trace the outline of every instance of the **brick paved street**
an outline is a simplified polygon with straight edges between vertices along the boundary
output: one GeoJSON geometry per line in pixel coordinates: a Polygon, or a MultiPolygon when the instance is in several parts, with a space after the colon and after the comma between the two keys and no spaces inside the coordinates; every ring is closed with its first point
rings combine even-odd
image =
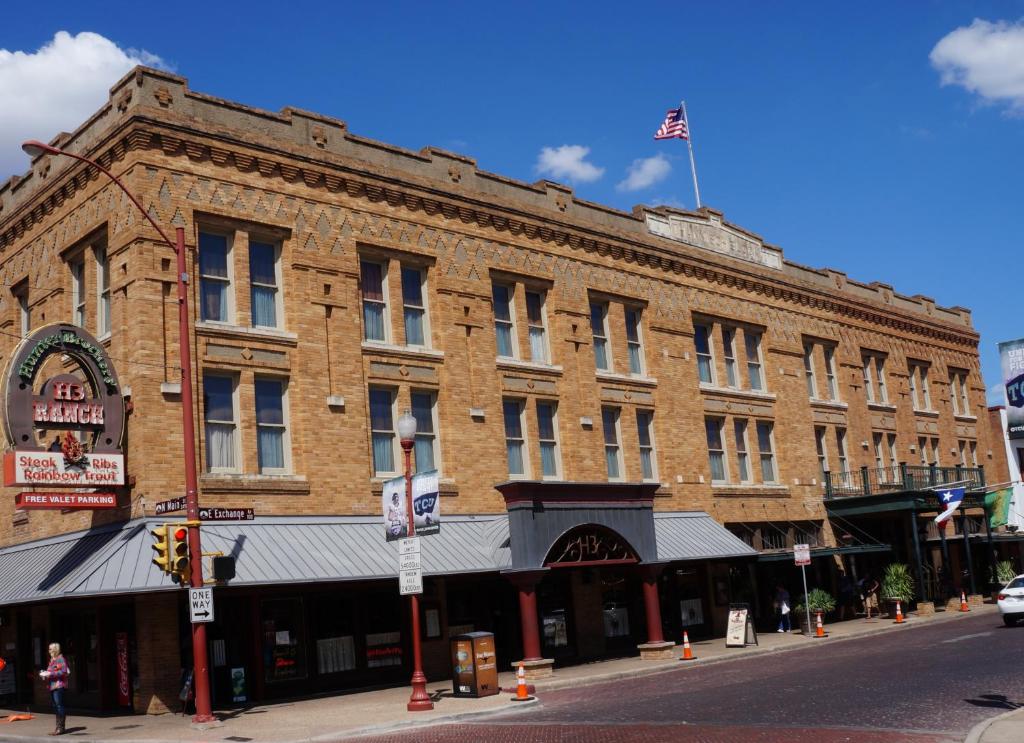
{"type": "Polygon", "coordinates": [[[402,743],[406,741],[464,741],[560,743],[564,741],[705,741],[709,743],[752,741],[894,743],[962,741],[971,726],[1024,700],[1018,666],[1024,632],[1002,627],[998,617],[988,613],[960,621],[923,628],[911,633],[891,633],[830,645],[825,653],[815,646],[777,656],[759,657],[632,680],[550,692],[542,696],[542,705],[526,714],[364,739],[369,743],[402,743]]]}

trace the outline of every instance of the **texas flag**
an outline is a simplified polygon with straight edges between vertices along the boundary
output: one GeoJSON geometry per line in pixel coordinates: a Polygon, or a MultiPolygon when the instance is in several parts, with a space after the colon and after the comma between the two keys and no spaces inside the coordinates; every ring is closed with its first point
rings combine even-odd
{"type": "Polygon", "coordinates": [[[944,526],[945,522],[954,514],[961,504],[965,494],[965,489],[962,487],[944,490],[938,492],[939,499],[942,506],[945,510],[938,514],[934,521],[941,527],[944,526]]]}

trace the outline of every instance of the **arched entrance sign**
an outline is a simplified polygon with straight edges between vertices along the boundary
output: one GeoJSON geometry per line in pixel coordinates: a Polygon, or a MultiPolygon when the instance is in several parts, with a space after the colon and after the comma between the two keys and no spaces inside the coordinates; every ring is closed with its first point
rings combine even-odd
{"type": "Polygon", "coordinates": [[[639,562],[638,555],[631,545],[613,530],[597,524],[584,524],[562,534],[553,544],[546,557],[545,566],[553,568],[564,567],[603,566],[633,564],[639,562]]]}

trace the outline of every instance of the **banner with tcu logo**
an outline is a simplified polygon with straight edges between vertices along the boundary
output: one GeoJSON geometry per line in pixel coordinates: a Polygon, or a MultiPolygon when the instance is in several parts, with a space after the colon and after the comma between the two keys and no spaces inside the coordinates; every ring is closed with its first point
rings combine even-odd
{"type": "Polygon", "coordinates": [[[414,475],[412,479],[412,488],[415,531],[417,536],[425,536],[438,533],[440,526],[440,513],[439,480],[437,470],[432,470],[414,475]]]}

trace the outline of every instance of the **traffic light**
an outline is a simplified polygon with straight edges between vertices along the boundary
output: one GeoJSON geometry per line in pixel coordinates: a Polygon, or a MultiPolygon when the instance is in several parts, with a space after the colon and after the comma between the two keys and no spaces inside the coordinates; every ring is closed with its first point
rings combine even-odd
{"type": "Polygon", "coordinates": [[[150,534],[154,537],[155,541],[151,548],[158,554],[151,561],[156,565],[165,573],[171,573],[171,557],[170,525],[164,524],[150,530],[150,534]]]}
{"type": "Polygon", "coordinates": [[[185,525],[174,525],[169,535],[170,545],[170,573],[175,581],[186,586],[190,581],[191,573],[188,541],[188,530],[185,525]]]}

